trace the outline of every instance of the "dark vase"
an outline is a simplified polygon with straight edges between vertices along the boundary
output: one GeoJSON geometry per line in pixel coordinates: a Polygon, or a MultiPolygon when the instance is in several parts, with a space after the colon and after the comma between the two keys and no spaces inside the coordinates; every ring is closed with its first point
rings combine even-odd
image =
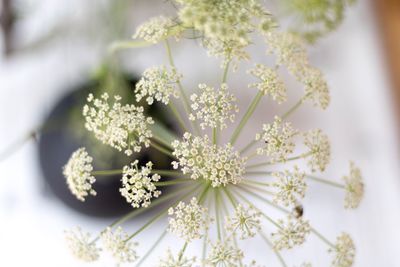
{"type": "MultiPolygon", "coordinates": [[[[96,182],[93,186],[98,196],[88,196],[84,202],[77,200],[68,189],[65,178],[62,173],[62,169],[74,151],[80,147],[86,147],[88,152],[94,159],[93,165],[95,170],[120,169],[137,158],[141,163],[151,160],[157,169],[170,169],[171,158],[151,148],[146,149],[129,157],[123,153],[116,150],[95,140],[93,136],[84,129],[84,120],[81,114],[83,106],[86,102],[87,95],[100,86],[98,81],[90,81],[75,88],[58,102],[50,112],[46,119],[39,138],[38,147],[39,160],[45,183],[58,199],[71,208],[87,215],[99,217],[116,217],[133,209],[120,194],[119,189],[121,185],[121,175],[105,176],[96,177],[96,182]]],[[[152,117],[172,132],[177,132],[168,110],[162,105],[154,104],[146,109],[145,114],[152,117]]],[[[121,95],[125,95],[132,104],[134,97],[132,90],[135,84],[136,79],[127,79],[126,92],[116,92],[121,95]]],[[[163,195],[168,192],[163,189],[163,195]]]]}

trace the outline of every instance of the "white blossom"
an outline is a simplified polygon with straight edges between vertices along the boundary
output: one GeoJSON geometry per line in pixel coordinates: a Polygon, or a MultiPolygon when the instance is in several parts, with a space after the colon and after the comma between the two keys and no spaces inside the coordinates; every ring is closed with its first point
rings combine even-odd
{"type": "Polygon", "coordinates": [[[329,252],[334,254],[334,258],[333,258],[331,266],[334,267],[349,267],[353,265],[355,254],[355,247],[353,242],[350,236],[346,233],[342,233],[342,234],[338,236],[334,247],[329,249],[329,252]]]}
{"type": "Polygon", "coordinates": [[[363,197],[364,193],[364,185],[361,173],[361,171],[358,167],[357,168],[353,162],[350,162],[350,173],[348,176],[344,176],[343,179],[345,182],[345,189],[346,193],[345,198],[345,208],[354,209],[358,207],[363,197]]]}
{"type": "Polygon", "coordinates": [[[138,165],[138,160],[136,160],[129,165],[131,166],[124,166],[123,170],[122,183],[122,188],[119,190],[121,194],[126,200],[129,203],[135,208],[143,207],[147,207],[151,204],[151,200],[154,196],[156,198],[161,195],[161,191],[157,190],[157,189],[154,183],[159,181],[161,177],[157,174],[151,174],[153,165],[152,162],[148,162],[146,166],[142,166],[139,170],[138,165]]]}
{"type": "Polygon", "coordinates": [[[256,64],[254,68],[247,72],[259,79],[259,81],[254,83],[249,84],[249,87],[253,87],[258,89],[265,95],[270,95],[274,101],[280,104],[286,101],[287,97],[286,88],[283,82],[280,78],[276,70],[261,64],[256,64]]]}
{"type": "Polygon", "coordinates": [[[306,67],[304,70],[304,75],[302,78],[302,83],[304,84],[305,88],[306,99],[310,99],[314,104],[314,105],[323,109],[327,108],[330,102],[329,89],[326,80],[325,80],[321,71],[313,67],[306,67]]]}
{"type": "Polygon", "coordinates": [[[235,208],[233,216],[231,216],[226,218],[226,225],[225,223],[226,230],[232,233],[240,232],[240,238],[243,239],[254,237],[257,232],[261,229],[261,222],[260,220],[261,214],[259,210],[252,206],[244,207],[240,204],[235,208]]]}
{"type": "Polygon", "coordinates": [[[65,236],[68,248],[71,252],[76,258],[86,262],[92,262],[98,260],[101,249],[97,247],[96,242],[92,242],[90,233],[82,232],[81,228],[78,227],[74,230],[69,230],[65,231],[65,236]]]}
{"type": "Polygon", "coordinates": [[[124,105],[120,104],[121,96],[114,96],[114,102],[111,106],[108,100],[110,98],[106,92],[101,97],[95,99],[91,93],[87,98],[88,104],[83,107],[83,114],[86,121],[85,125],[86,129],[95,134],[95,137],[105,144],[109,145],[120,151],[124,150],[125,154],[130,155],[134,152],[140,152],[143,144],[146,148],[150,146],[150,139],[153,135],[148,126],[154,123],[153,118],[144,116],[144,108],[128,104],[124,105]]]}
{"type": "Polygon", "coordinates": [[[168,105],[171,96],[178,98],[179,94],[177,89],[175,85],[180,81],[181,75],[177,73],[174,68],[169,71],[165,66],[156,66],[145,70],[142,77],[136,84],[135,89],[135,93],[136,101],[140,102],[139,101],[146,96],[146,100],[149,105],[152,105],[154,101],[158,101],[168,105]]]}
{"type": "Polygon", "coordinates": [[[318,171],[324,171],[327,165],[329,164],[331,155],[330,148],[330,143],[328,137],[319,129],[317,129],[306,132],[304,135],[304,144],[309,148],[309,152],[303,156],[309,157],[307,162],[310,167],[312,172],[318,171]]]}
{"type": "Polygon", "coordinates": [[[212,245],[211,250],[211,251],[206,259],[206,266],[210,266],[214,267],[219,266],[225,266],[230,267],[239,266],[244,256],[243,252],[241,250],[234,247],[226,241],[225,242],[217,241],[216,243],[212,245]]]}
{"type": "Polygon", "coordinates": [[[291,204],[294,205],[297,203],[299,198],[304,198],[307,187],[305,180],[305,173],[300,171],[298,167],[295,165],[293,171],[286,170],[282,172],[276,172],[272,174],[278,179],[272,183],[272,187],[277,191],[274,191],[274,202],[283,204],[285,207],[291,204]]]}
{"type": "Polygon", "coordinates": [[[169,208],[168,212],[169,218],[169,226],[168,230],[172,233],[184,239],[188,242],[192,241],[194,239],[198,239],[202,237],[205,231],[209,228],[209,224],[211,223],[211,219],[208,214],[208,210],[200,205],[195,197],[193,197],[188,205],[183,202],[179,202],[177,206],[169,208]]]}
{"type": "Polygon", "coordinates": [[[185,256],[184,255],[180,256],[179,254],[176,256],[174,256],[169,248],[168,249],[165,257],[160,259],[158,264],[157,267],[192,267],[194,264],[196,260],[196,258],[194,257],[188,258],[185,256]]]}
{"type": "Polygon", "coordinates": [[[212,182],[212,187],[225,186],[228,184],[237,184],[241,182],[245,169],[246,158],[242,158],[237,151],[236,152],[229,143],[223,147],[212,144],[207,136],[201,137],[194,137],[189,133],[185,133],[182,141],[176,140],[172,143],[174,149],[173,154],[177,159],[177,161],[173,161],[172,164],[174,169],[180,168],[184,174],[190,174],[190,178],[195,180],[201,178],[212,182]]]}
{"type": "Polygon", "coordinates": [[[256,134],[256,140],[262,140],[264,143],[264,145],[256,150],[258,155],[266,155],[270,157],[272,162],[281,161],[285,161],[289,155],[293,153],[295,147],[294,138],[299,132],[293,128],[291,122],[283,122],[279,117],[275,117],[273,124],[264,124],[263,129],[261,133],[256,134]]]}
{"type": "Polygon", "coordinates": [[[158,17],[153,17],[148,21],[140,25],[133,36],[133,38],[139,38],[143,39],[148,42],[155,44],[168,37],[172,34],[176,36],[179,31],[175,33],[171,30],[176,24],[172,19],[164,16],[160,16],[158,17]]]}
{"type": "Polygon", "coordinates": [[[127,233],[125,233],[121,227],[117,227],[113,233],[112,228],[108,227],[101,235],[101,239],[105,249],[110,252],[115,259],[116,259],[117,263],[126,263],[133,262],[137,260],[138,256],[135,249],[138,245],[138,243],[128,240],[129,237],[127,233]]]}
{"type": "Polygon", "coordinates": [[[235,104],[237,100],[235,96],[228,92],[228,88],[227,84],[222,84],[220,89],[217,90],[204,84],[200,84],[199,87],[202,93],[198,94],[192,94],[190,98],[192,102],[191,107],[194,113],[189,115],[190,120],[196,120],[196,119],[201,121],[200,125],[203,130],[207,127],[223,129],[227,127],[226,121],[234,122],[235,113],[239,112],[238,106],[235,104]]]}
{"type": "Polygon", "coordinates": [[[92,187],[92,185],[96,180],[94,176],[90,173],[94,170],[92,164],[93,159],[87,152],[85,148],[82,147],[75,151],[71,156],[68,162],[63,168],[63,173],[66,178],[67,184],[69,189],[73,195],[75,195],[78,200],[84,201],[89,194],[95,196],[96,192],[92,187]]]}
{"type": "Polygon", "coordinates": [[[302,218],[294,218],[289,215],[286,221],[281,219],[277,221],[279,226],[277,232],[271,234],[273,241],[274,248],[278,250],[286,249],[290,249],[296,246],[300,245],[304,243],[307,236],[310,232],[310,226],[308,222],[302,218]]]}

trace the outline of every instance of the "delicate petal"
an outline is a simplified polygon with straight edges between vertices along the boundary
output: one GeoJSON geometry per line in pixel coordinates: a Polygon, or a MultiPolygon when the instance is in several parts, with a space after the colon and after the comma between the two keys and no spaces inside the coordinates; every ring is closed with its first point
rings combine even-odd
{"type": "Polygon", "coordinates": [[[154,182],[158,182],[161,177],[157,174],[151,174],[152,168],[152,164],[153,163],[149,162],[139,170],[138,165],[138,160],[136,160],[129,165],[131,166],[124,166],[123,170],[122,183],[122,188],[119,190],[122,196],[125,197],[126,201],[131,204],[133,208],[145,207],[149,206],[153,197],[158,197],[161,195],[161,191],[157,190],[154,182]]]}
{"type": "Polygon", "coordinates": [[[66,178],[67,184],[72,194],[76,196],[77,199],[84,201],[89,194],[95,196],[96,192],[93,188],[92,190],[92,185],[96,180],[94,176],[93,177],[91,173],[93,170],[92,164],[93,158],[87,153],[85,148],[80,148],[74,152],[67,163],[63,168],[63,173],[66,178]]]}
{"type": "Polygon", "coordinates": [[[71,230],[65,232],[65,237],[69,248],[73,255],[77,258],[83,261],[87,262],[91,262],[96,261],[99,257],[99,252],[102,250],[97,247],[95,242],[92,242],[90,234],[82,232],[81,228],[77,227],[75,231],[71,230]]]}

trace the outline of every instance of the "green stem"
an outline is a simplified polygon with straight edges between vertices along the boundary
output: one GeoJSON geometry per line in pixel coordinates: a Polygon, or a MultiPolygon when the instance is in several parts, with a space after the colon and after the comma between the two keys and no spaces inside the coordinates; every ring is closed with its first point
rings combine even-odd
{"type": "Polygon", "coordinates": [[[31,139],[34,139],[36,136],[36,131],[32,131],[23,137],[19,140],[17,140],[17,141],[6,148],[0,153],[0,162],[10,156],[20,148],[27,142],[31,139]]]}
{"type": "Polygon", "coordinates": [[[305,158],[313,154],[312,152],[308,152],[300,155],[288,158],[284,160],[278,161],[272,161],[261,163],[250,165],[246,168],[249,169],[266,166],[282,163],[289,162],[287,161],[292,161],[300,159],[305,158]]]}
{"type": "Polygon", "coordinates": [[[242,182],[244,184],[248,184],[257,185],[269,187],[272,185],[270,183],[266,183],[252,180],[246,179],[245,178],[242,182]]]}
{"type": "Polygon", "coordinates": [[[168,150],[166,149],[154,142],[150,142],[150,145],[154,148],[168,156],[173,157],[174,157],[172,153],[168,150]]]}
{"type": "Polygon", "coordinates": [[[275,172],[273,171],[252,171],[250,172],[246,172],[246,175],[273,175],[271,174],[276,173],[276,170],[275,172]]]}
{"type": "Polygon", "coordinates": [[[259,91],[251,103],[245,114],[240,122],[238,126],[235,130],[230,140],[230,143],[233,145],[237,140],[237,139],[243,128],[246,124],[254,112],[256,108],[263,96],[263,92],[259,91]]]}
{"type": "Polygon", "coordinates": [[[168,231],[164,230],[157,240],[155,242],[149,249],[146,253],[137,264],[136,267],[137,267],[141,266],[153,251],[154,251],[164,238],[166,236],[167,232],[168,231]]]}
{"type": "Polygon", "coordinates": [[[333,187],[342,188],[340,189],[345,189],[345,185],[328,180],[313,176],[309,175],[306,175],[307,178],[316,182],[322,183],[333,186],[333,187]]]}
{"type": "Polygon", "coordinates": [[[260,232],[259,232],[262,238],[274,252],[280,262],[283,267],[288,267],[288,266],[285,262],[279,251],[278,251],[274,248],[272,243],[261,230],[260,232]]]}
{"type": "Polygon", "coordinates": [[[178,121],[181,128],[186,132],[188,132],[188,130],[182,117],[177,109],[174,104],[170,101],[168,105],[174,115],[178,121]]]}
{"type": "MultiPolygon", "coordinates": [[[[179,81],[177,81],[180,94],[183,100],[183,104],[186,114],[190,114],[190,107],[189,100],[184,90],[181,82],[179,81]]],[[[170,66],[175,69],[176,69],[176,67],[173,59],[170,45],[167,39],[166,38],[164,43],[166,48],[166,49],[169,62],[170,66]]],[[[198,135],[200,132],[200,131],[197,124],[196,124],[191,121],[190,122],[190,123],[192,127],[196,132],[198,135]]]]}
{"type": "Polygon", "coordinates": [[[240,154],[243,154],[258,142],[255,140],[252,141],[241,150],[240,149],[240,154]]]}
{"type": "Polygon", "coordinates": [[[161,182],[155,182],[154,185],[157,186],[161,186],[159,187],[166,186],[180,184],[194,181],[191,179],[179,179],[177,180],[161,182]]]}
{"type": "Polygon", "coordinates": [[[112,175],[121,174],[123,173],[123,170],[122,169],[118,169],[116,170],[105,170],[93,171],[90,173],[94,176],[108,176],[112,175]]]}
{"type": "Polygon", "coordinates": [[[219,192],[218,190],[214,190],[215,196],[215,212],[217,228],[218,240],[221,240],[221,229],[219,213],[219,199],[218,201],[219,196],[219,192]]]}
{"type": "Polygon", "coordinates": [[[217,144],[218,135],[218,131],[217,127],[214,127],[212,130],[212,138],[213,144],[217,144]]]}
{"type": "Polygon", "coordinates": [[[186,175],[181,172],[182,171],[168,170],[164,170],[154,169],[150,172],[158,174],[162,176],[175,176],[180,175],[178,176],[183,176],[186,175]]]}
{"type": "Polygon", "coordinates": [[[316,230],[313,228],[311,228],[311,232],[312,232],[320,239],[329,246],[333,248],[335,248],[335,245],[326,238],[316,230]]]}
{"type": "Polygon", "coordinates": [[[183,247],[179,253],[179,259],[178,257],[179,261],[181,260],[188,245],[188,242],[186,241],[183,247]]]}
{"type": "Polygon", "coordinates": [[[286,119],[294,112],[300,107],[304,100],[303,99],[302,97],[296,104],[280,117],[282,118],[280,119],[284,120],[286,119]]]}
{"type": "Polygon", "coordinates": [[[245,184],[238,186],[240,187],[245,186],[246,188],[254,190],[264,194],[273,195],[274,195],[274,193],[270,191],[265,190],[257,186],[249,184],[245,184]]]}
{"type": "Polygon", "coordinates": [[[228,72],[229,70],[230,62],[229,60],[225,66],[223,74],[222,83],[226,83],[227,79],[228,72]]]}

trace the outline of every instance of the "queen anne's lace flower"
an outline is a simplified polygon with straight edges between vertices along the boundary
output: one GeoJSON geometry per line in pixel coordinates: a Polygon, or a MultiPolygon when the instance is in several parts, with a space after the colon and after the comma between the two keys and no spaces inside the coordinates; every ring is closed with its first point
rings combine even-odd
{"type": "MultiPolygon", "coordinates": [[[[176,24],[172,19],[164,16],[160,16],[152,18],[148,21],[142,24],[137,28],[136,32],[133,36],[133,38],[141,38],[150,43],[157,43],[162,40],[168,38],[171,33],[172,29],[176,24]]],[[[177,31],[174,35],[178,34],[177,31]]]]}
{"type": "Polygon", "coordinates": [[[330,248],[329,251],[330,252],[335,254],[333,259],[332,262],[332,266],[335,267],[349,267],[353,265],[355,254],[355,247],[353,242],[350,236],[346,233],[342,233],[341,235],[337,237],[337,240],[334,248],[330,248]]]}
{"type": "Polygon", "coordinates": [[[193,267],[196,260],[196,257],[188,258],[184,256],[177,255],[176,257],[172,254],[171,250],[168,248],[167,252],[165,257],[161,259],[160,260],[157,266],[158,267],[193,267]]]}
{"type": "Polygon", "coordinates": [[[299,131],[294,130],[290,122],[283,122],[279,117],[275,117],[273,124],[264,124],[262,133],[257,134],[255,140],[261,140],[266,144],[262,147],[257,149],[257,155],[266,155],[270,157],[272,162],[279,161],[285,161],[288,156],[294,151],[295,145],[293,137],[297,135],[299,131]]]}
{"type": "Polygon", "coordinates": [[[360,168],[357,168],[353,162],[350,162],[350,173],[348,176],[344,176],[343,179],[345,182],[345,189],[346,193],[345,198],[345,208],[347,208],[354,209],[358,207],[363,197],[364,191],[364,186],[360,168]]]}
{"type": "Polygon", "coordinates": [[[320,129],[316,129],[306,132],[304,138],[304,144],[309,148],[309,152],[304,155],[309,157],[308,164],[314,173],[317,169],[323,172],[330,161],[330,143],[328,138],[320,129]]]}
{"type": "Polygon", "coordinates": [[[207,209],[199,204],[197,199],[193,197],[188,205],[181,201],[175,208],[171,207],[168,211],[169,219],[169,231],[184,239],[188,242],[194,239],[198,239],[202,237],[204,232],[208,229],[210,224],[212,220],[209,216],[207,209]]]}
{"type": "Polygon", "coordinates": [[[190,174],[190,177],[195,180],[201,178],[212,182],[212,187],[224,186],[228,184],[237,184],[241,182],[245,169],[246,158],[242,158],[237,151],[236,152],[230,144],[228,144],[223,147],[212,144],[207,136],[202,137],[194,137],[189,133],[185,133],[182,141],[176,140],[172,143],[174,149],[173,154],[177,159],[177,161],[173,161],[172,164],[174,169],[180,168],[184,174],[190,174]]]}
{"type": "Polygon", "coordinates": [[[67,245],[74,256],[79,259],[86,262],[91,262],[96,261],[99,257],[99,253],[101,249],[97,247],[95,242],[92,242],[90,233],[86,233],[82,232],[81,228],[77,227],[75,231],[71,230],[65,231],[65,236],[67,243],[67,245]]]}
{"type": "Polygon", "coordinates": [[[108,101],[109,97],[107,93],[104,93],[100,99],[94,99],[92,94],[89,95],[87,100],[89,104],[85,105],[83,109],[83,114],[86,120],[85,126],[87,129],[95,134],[96,138],[104,143],[113,147],[120,151],[124,150],[125,154],[130,155],[134,152],[141,152],[141,146],[149,147],[152,134],[148,126],[154,123],[151,117],[145,117],[143,107],[138,107],[128,104],[124,105],[120,104],[121,96],[114,96],[115,100],[112,107],[108,101]]]}
{"type": "Polygon", "coordinates": [[[74,152],[67,163],[63,168],[63,173],[66,178],[67,184],[72,194],[76,196],[77,199],[84,201],[89,194],[95,196],[96,192],[92,187],[92,185],[96,180],[94,176],[93,177],[91,173],[93,169],[92,164],[93,158],[87,153],[85,148],[80,148],[74,152]]]}
{"type": "Polygon", "coordinates": [[[284,32],[273,31],[269,31],[265,36],[269,49],[268,53],[274,53],[277,58],[277,63],[280,65],[284,65],[292,75],[296,77],[300,82],[304,75],[304,69],[308,67],[309,63],[307,53],[301,38],[292,33],[284,32]]]}
{"type": "Polygon", "coordinates": [[[201,91],[200,95],[194,94],[191,95],[191,100],[192,102],[191,107],[195,113],[189,115],[189,119],[193,120],[197,119],[201,121],[200,125],[203,130],[207,127],[223,129],[227,127],[226,121],[229,120],[232,122],[234,121],[235,115],[239,110],[236,104],[235,104],[237,100],[236,97],[228,92],[228,88],[226,84],[222,84],[220,90],[215,90],[215,89],[204,84],[200,84],[199,88],[201,91]]]}
{"type": "Polygon", "coordinates": [[[153,197],[158,197],[161,195],[161,191],[157,190],[157,189],[154,183],[160,180],[160,175],[156,174],[151,175],[152,167],[153,166],[152,162],[148,162],[146,166],[142,166],[140,170],[138,167],[138,160],[136,160],[129,165],[131,166],[124,166],[123,170],[122,183],[122,188],[120,188],[120,192],[123,197],[125,197],[128,203],[131,203],[132,207],[136,208],[149,206],[153,197]]]}
{"type": "Polygon", "coordinates": [[[261,64],[257,64],[254,68],[247,72],[251,74],[260,80],[255,83],[249,84],[249,87],[253,87],[258,89],[265,95],[269,95],[278,103],[282,103],[286,101],[287,97],[286,92],[286,88],[283,82],[280,78],[276,70],[272,68],[267,67],[261,64]]]}
{"type": "Polygon", "coordinates": [[[238,266],[242,263],[241,262],[244,257],[243,253],[241,250],[234,247],[226,241],[227,242],[221,242],[219,241],[212,245],[211,251],[206,260],[206,266],[238,266]]]}
{"type": "Polygon", "coordinates": [[[179,95],[175,85],[181,79],[181,75],[178,74],[174,68],[170,71],[164,66],[157,66],[148,69],[144,71],[143,76],[136,84],[135,91],[136,95],[136,100],[139,102],[142,98],[146,97],[146,100],[149,105],[153,104],[154,100],[159,101],[167,105],[170,101],[170,97],[174,96],[176,99],[179,95]]]}
{"type": "Polygon", "coordinates": [[[281,203],[286,206],[290,204],[295,204],[298,202],[298,198],[304,198],[307,186],[305,180],[305,173],[300,171],[298,167],[294,166],[294,171],[285,170],[284,172],[277,172],[273,174],[278,180],[272,183],[272,187],[276,189],[276,192],[274,192],[274,202],[281,203]]]}
{"type": "Polygon", "coordinates": [[[309,99],[313,102],[315,106],[325,109],[327,108],[330,102],[329,88],[325,80],[321,71],[313,67],[308,67],[304,69],[304,75],[302,79],[302,83],[304,84],[305,88],[305,99],[309,99]]]}
{"type": "Polygon", "coordinates": [[[257,232],[261,229],[261,222],[260,220],[261,214],[254,206],[249,206],[245,208],[240,204],[235,208],[234,214],[230,217],[227,217],[226,222],[226,227],[227,231],[234,233],[240,230],[240,238],[245,239],[250,237],[254,237],[257,232]]]}
{"type": "Polygon", "coordinates": [[[134,262],[138,257],[135,248],[138,244],[138,243],[127,240],[129,237],[122,229],[121,227],[117,227],[114,233],[109,226],[101,235],[101,239],[105,249],[109,251],[118,263],[123,263],[134,262]]]}
{"type": "Polygon", "coordinates": [[[286,249],[290,249],[296,246],[303,244],[305,241],[306,236],[310,233],[310,227],[309,223],[302,218],[294,218],[288,215],[286,223],[283,219],[278,220],[279,227],[277,232],[271,234],[273,241],[274,248],[278,250],[286,249]]]}

